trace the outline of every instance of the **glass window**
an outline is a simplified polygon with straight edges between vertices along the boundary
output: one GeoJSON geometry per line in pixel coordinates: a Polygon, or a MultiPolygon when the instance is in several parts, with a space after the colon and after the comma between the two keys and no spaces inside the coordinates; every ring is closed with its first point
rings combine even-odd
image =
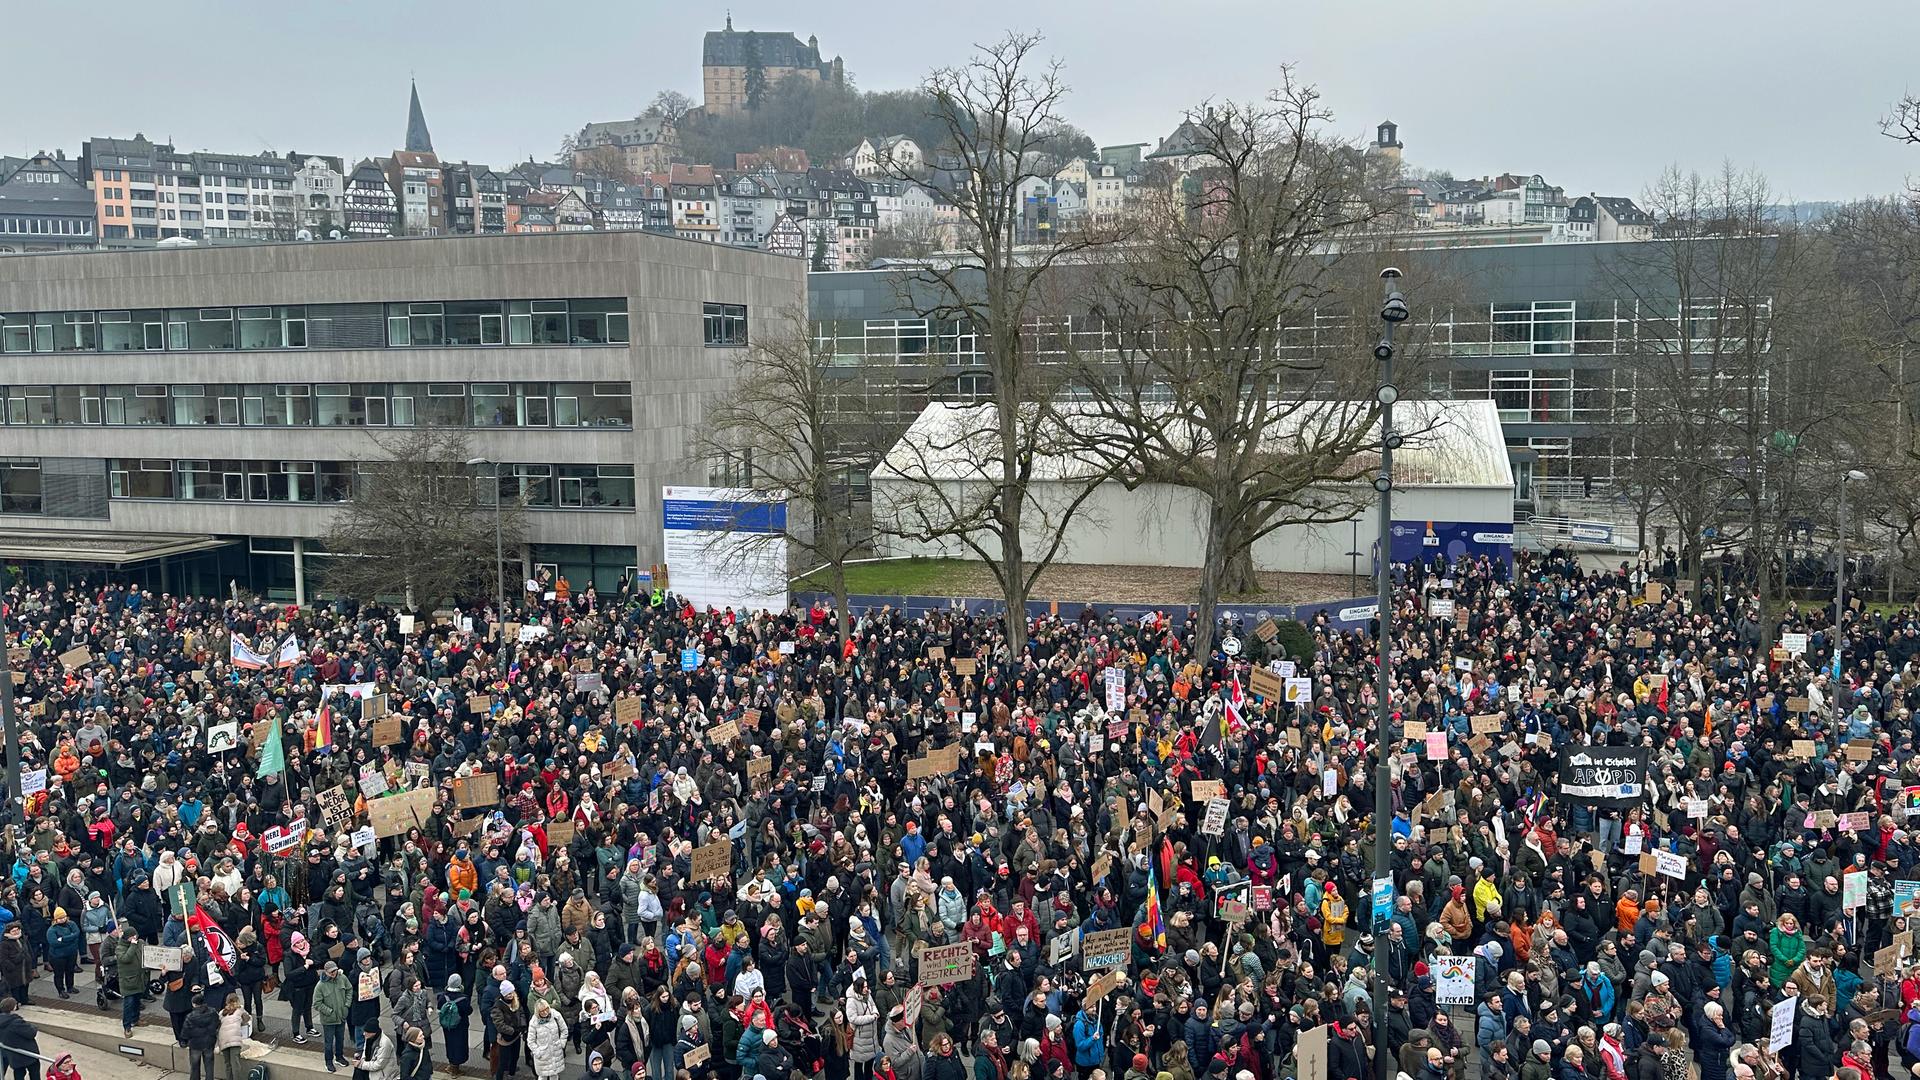
{"type": "Polygon", "coordinates": [[[575,344],[605,344],[626,341],[626,302],[622,299],[588,299],[570,301],[569,309],[570,340],[575,344]],[[612,324],[617,317],[620,323],[617,335],[612,324]]]}
{"type": "Polygon", "coordinates": [[[51,388],[47,386],[14,386],[8,388],[7,409],[7,423],[14,425],[39,425],[52,424],[55,418],[51,388]]]}
{"type": "Polygon", "coordinates": [[[231,350],[237,346],[232,308],[200,308],[196,309],[175,309],[170,312],[170,348],[178,350],[231,350]]]}
{"type": "Polygon", "coordinates": [[[366,414],[364,397],[354,395],[349,384],[319,384],[313,387],[313,399],[316,422],[319,426],[360,426],[366,424],[366,414]]]}
{"type": "Polygon", "coordinates": [[[317,483],[318,501],[324,503],[337,503],[351,500],[353,464],[345,462],[317,462],[317,483]]]}
{"type": "Polygon", "coordinates": [[[511,466],[511,471],[503,472],[501,480],[501,497],[509,501],[519,500],[529,507],[550,508],[554,505],[553,486],[553,467],[549,465],[523,464],[511,466]]]}
{"type": "Polygon", "coordinates": [[[515,404],[519,426],[528,427],[545,427],[550,425],[550,384],[543,382],[530,383],[514,383],[515,404]]]}
{"type": "Polygon", "coordinates": [[[1493,338],[1492,351],[1494,355],[1526,354],[1531,352],[1532,332],[1532,314],[1531,305],[1525,303],[1493,305],[1493,338]]]}
{"type": "Polygon", "coordinates": [[[33,331],[33,320],[31,314],[8,314],[0,317],[0,353],[32,353],[33,331]]]}
{"type": "Polygon", "coordinates": [[[176,461],[176,479],[178,498],[190,500],[221,500],[226,498],[225,463],[199,459],[185,459],[176,461]]]}
{"type": "Polygon", "coordinates": [[[205,386],[200,384],[177,384],[171,387],[170,399],[172,403],[172,423],[177,426],[204,426],[217,424],[217,399],[208,397],[205,386]]]}
{"type": "Polygon", "coordinates": [[[517,417],[512,396],[507,383],[476,383],[471,386],[471,425],[477,427],[500,427],[517,426],[517,417]]]}
{"type": "Polygon", "coordinates": [[[564,300],[529,301],[531,332],[531,344],[566,344],[570,341],[568,327],[568,302],[564,300]]]}
{"type": "Polygon", "coordinates": [[[39,514],[42,510],[40,461],[36,458],[0,459],[0,513],[39,514]]]}
{"type": "Polygon", "coordinates": [[[707,303],[703,307],[703,321],[704,343],[709,346],[738,347],[748,345],[747,309],[744,305],[707,303]]]}
{"type": "Polygon", "coordinates": [[[268,349],[277,349],[285,346],[284,323],[272,307],[248,307],[239,309],[239,332],[240,348],[245,350],[268,349]]]}
{"type": "Polygon", "coordinates": [[[631,508],[634,504],[634,480],[632,466],[578,466],[564,465],[558,467],[558,505],[562,508],[631,508]]]}
{"type": "Polygon", "coordinates": [[[633,417],[630,383],[601,382],[597,383],[554,383],[553,426],[564,427],[583,426],[617,428],[632,427],[633,417]]]}
{"type": "Polygon", "coordinates": [[[109,462],[111,496],[117,498],[152,499],[172,499],[176,497],[175,463],[170,459],[114,459],[109,462]]]}
{"type": "Polygon", "coordinates": [[[509,315],[508,338],[509,344],[531,344],[533,339],[531,307],[529,301],[511,301],[509,315]]]}
{"type": "Polygon", "coordinates": [[[466,426],[468,421],[465,399],[465,385],[458,383],[427,383],[425,396],[416,398],[414,402],[419,422],[426,425],[451,427],[466,426]]]}
{"type": "Polygon", "coordinates": [[[463,301],[444,304],[445,345],[477,345],[500,344],[501,316],[501,304],[493,301],[463,301]]]}

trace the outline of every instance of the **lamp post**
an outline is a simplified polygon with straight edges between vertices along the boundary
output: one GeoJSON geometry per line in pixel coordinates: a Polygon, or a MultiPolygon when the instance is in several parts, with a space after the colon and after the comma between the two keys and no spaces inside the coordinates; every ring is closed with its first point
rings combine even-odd
{"type": "Polygon", "coordinates": [[[506,615],[505,603],[502,537],[502,510],[499,483],[501,476],[501,467],[499,463],[482,457],[468,459],[468,467],[490,466],[492,483],[491,496],[494,512],[496,551],[496,626],[501,627],[497,653],[500,678],[503,683],[508,680],[508,646],[503,629],[506,615]]]}
{"type": "Polygon", "coordinates": [[[1842,715],[1843,706],[1841,701],[1840,686],[1843,671],[1844,635],[1842,624],[1846,601],[1847,484],[1867,480],[1867,474],[1857,469],[1846,471],[1841,477],[1839,487],[1838,542],[1837,546],[1835,608],[1834,625],[1833,699],[1836,718],[1842,715]]]}
{"type": "MultiPolygon", "coordinates": [[[[1399,395],[1392,378],[1395,327],[1411,314],[1395,285],[1402,272],[1392,267],[1381,270],[1384,294],[1380,317],[1384,325],[1382,338],[1373,351],[1380,364],[1380,382],[1375,396],[1381,408],[1380,467],[1373,484],[1380,496],[1377,570],[1377,701],[1374,881],[1376,891],[1382,879],[1391,879],[1391,781],[1387,747],[1390,743],[1390,623],[1392,607],[1391,541],[1392,531],[1392,456],[1403,440],[1393,431],[1393,406],[1399,395]]],[[[1386,1040],[1387,981],[1385,941],[1377,938],[1373,956],[1373,1033],[1375,1074],[1381,1080],[1389,1080],[1397,1072],[1386,1040]]],[[[1368,924],[1372,928],[1372,897],[1370,893],[1368,924]]]]}

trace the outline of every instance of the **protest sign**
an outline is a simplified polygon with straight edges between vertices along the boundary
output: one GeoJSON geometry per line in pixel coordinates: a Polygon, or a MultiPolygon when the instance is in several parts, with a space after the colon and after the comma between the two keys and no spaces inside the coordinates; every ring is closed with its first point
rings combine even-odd
{"type": "Polygon", "coordinates": [[[85,666],[92,661],[92,655],[89,648],[85,646],[80,646],[61,653],[58,658],[59,662],[67,668],[77,669],[85,666]]]}
{"type": "Polygon", "coordinates": [[[748,760],[746,770],[747,776],[750,782],[758,782],[764,780],[770,775],[773,763],[770,757],[757,757],[748,760]]]}
{"type": "Polygon", "coordinates": [[[710,728],[707,735],[708,742],[715,747],[727,747],[740,739],[740,728],[737,721],[725,721],[710,728]]]}
{"type": "Polygon", "coordinates": [[[1131,954],[1130,928],[1123,927],[1114,929],[1084,933],[1081,944],[1082,970],[1091,971],[1124,966],[1129,962],[1131,954]]]}
{"type": "Polygon", "coordinates": [[[492,702],[491,694],[469,694],[467,704],[468,712],[484,715],[491,710],[492,702]]]}
{"type": "Polygon", "coordinates": [[[1250,688],[1254,695],[1279,701],[1284,691],[1283,679],[1276,673],[1267,669],[1256,667],[1250,670],[1250,688]]]}
{"type": "Polygon", "coordinates": [[[235,720],[210,726],[207,731],[206,749],[211,753],[221,753],[237,748],[239,727],[235,720]]]}
{"type": "Polygon", "coordinates": [[[691,856],[690,880],[701,882],[709,881],[730,876],[731,872],[732,844],[730,838],[723,837],[706,845],[694,849],[691,856]]]}
{"type": "Polygon", "coordinates": [[[616,721],[620,723],[630,723],[639,721],[642,717],[642,698],[629,696],[617,699],[614,704],[616,721]]]}
{"type": "Polygon", "coordinates": [[[1652,853],[1656,860],[1658,873],[1669,878],[1686,879],[1689,869],[1688,860],[1680,854],[1665,850],[1659,850],[1652,853]]]}
{"type": "Polygon", "coordinates": [[[570,819],[550,822],[547,827],[549,845],[567,845],[574,839],[576,829],[574,822],[570,819]]]}
{"type": "Polygon", "coordinates": [[[1440,1005],[1472,1005],[1475,999],[1474,990],[1475,958],[1471,955],[1463,956],[1436,955],[1433,960],[1431,967],[1435,982],[1435,1002],[1440,1005]]]}
{"type": "Polygon", "coordinates": [[[1768,1051],[1776,1053],[1793,1042],[1795,1021],[1797,1013],[1798,996],[1790,996],[1784,998],[1772,1006],[1770,1018],[1770,1032],[1768,1042],[1768,1051]]]}
{"type": "Polygon", "coordinates": [[[1428,734],[1428,727],[1424,722],[1416,721],[1405,721],[1402,725],[1402,738],[1407,741],[1414,742],[1424,742],[1428,734]]]}
{"type": "Polygon", "coordinates": [[[361,699],[361,721],[366,722],[376,720],[388,714],[388,704],[387,695],[375,693],[367,695],[361,699]]]}
{"type": "Polygon", "coordinates": [[[1057,934],[1050,942],[1048,956],[1048,965],[1057,968],[1061,967],[1074,956],[1078,942],[1077,932],[1070,931],[1057,934]]]}
{"type": "Polygon", "coordinates": [[[1297,1080],[1328,1080],[1330,1060],[1329,1055],[1330,1041],[1328,1027],[1324,1024],[1299,1032],[1295,1046],[1295,1055],[1297,1080]]]}
{"type": "Polygon", "coordinates": [[[42,793],[47,789],[48,779],[48,770],[42,769],[22,771],[20,775],[20,786],[22,796],[29,796],[42,793]]]}
{"type": "Polygon", "coordinates": [[[143,968],[154,971],[179,971],[184,968],[179,946],[160,946],[144,945],[141,951],[143,968]]]}
{"type": "Polygon", "coordinates": [[[374,746],[381,746],[397,744],[405,741],[403,722],[400,718],[392,717],[373,721],[371,739],[374,746]]]}
{"type": "Polygon", "coordinates": [[[424,827],[434,807],[437,793],[432,787],[370,799],[367,804],[370,822],[376,836],[382,838],[401,834],[417,825],[424,827]]]}
{"type": "Polygon", "coordinates": [[[1196,780],[1191,781],[1190,789],[1193,800],[1203,802],[1218,797],[1224,796],[1224,782],[1214,780],[1196,780]]]}
{"type": "Polygon", "coordinates": [[[1868,873],[1862,869],[1844,874],[1842,878],[1842,906],[1844,910],[1855,910],[1866,904],[1868,887],[1868,873]]]}
{"type": "Polygon", "coordinates": [[[1443,761],[1448,759],[1447,735],[1442,731],[1429,731],[1424,737],[1426,759],[1430,761],[1443,761]]]}
{"type": "Polygon", "coordinates": [[[1479,714],[1472,717],[1470,723],[1471,732],[1475,734],[1498,734],[1504,730],[1505,720],[1503,714],[1496,713],[1492,714],[1479,714]]]}
{"type": "Polygon", "coordinates": [[[1643,802],[1647,798],[1646,782],[1648,751],[1644,748],[1604,746],[1563,747],[1559,756],[1560,795],[1570,803],[1607,808],[1626,808],[1643,802]]]}
{"type": "Polygon", "coordinates": [[[1200,831],[1205,835],[1218,837],[1223,836],[1229,809],[1229,802],[1224,798],[1214,798],[1207,801],[1206,814],[1200,831]]]}
{"type": "Polygon", "coordinates": [[[493,806],[499,802],[499,777],[493,773],[477,773],[469,777],[457,778],[453,781],[453,793],[456,807],[463,810],[493,806]]]}
{"type": "Polygon", "coordinates": [[[973,976],[975,959],[974,946],[967,941],[951,945],[929,946],[920,952],[918,984],[924,987],[942,986],[970,980],[973,976]]]}
{"type": "Polygon", "coordinates": [[[1283,693],[1284,700],[1288,703],[1304,705],[1311,704],[1313,695],[1311,678],[1303,677],[1283,679],[1284,688],[1283,693]]]}
{"type": "Polygon", "coordinates": [[[322,823],[330,830],[336,830],[352,816],[353,799],[347,790],[341,787],[328,787],[320,791],[317,796],[320,808],[322,823]]]}
{"type": "Polygon", "coordinates": [[[970,676],[975,674],[977,670],[977,662],[975,658],[969,657],[955,657],[951,663],[955,674],[962,676],[970,676]]]}

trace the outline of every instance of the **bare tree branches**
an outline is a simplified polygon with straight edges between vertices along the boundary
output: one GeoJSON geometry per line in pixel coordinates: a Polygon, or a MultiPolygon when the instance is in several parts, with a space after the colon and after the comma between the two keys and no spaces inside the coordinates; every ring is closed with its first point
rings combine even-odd
{"type": "MultiPolygon", "coordinates": [[[[359,460],[352,500],[341,509],[327,538],[328,550],[336,556],[325,575],[327,587],[363,600],[403,596],[407,607],[417,610],[441,603],[490,594],[494,590],[496,541],[491,474],[467,466],[471,456],[466,433],[460,429],[427,427],[402,431],[392,436],[368,436],[380,455],[359,460]]],[[[526,521],[518,497],[501,504],[499,526],[503,547],[516,548],[523,542],[526,521]]]]}

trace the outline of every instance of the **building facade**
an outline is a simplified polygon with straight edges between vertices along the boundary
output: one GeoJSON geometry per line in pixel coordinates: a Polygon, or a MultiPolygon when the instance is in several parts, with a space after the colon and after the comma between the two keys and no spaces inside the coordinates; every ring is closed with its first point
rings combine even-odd
{"type": "Polygon", "coordinates": [[[529,545],[508,557],[510,575],[549,565],[576,585],[609,588],[628,568],[661,562],[660,487],[709,480],[690,446],[704,404],[729,384],[732,357],[759,321],[804,299],[804,267],[800,261],[638,232],[76,253],[0,259],[0,361],[7,403],[0,444],[0,558],[54,575],[74,565],[178,592],[225,593],[230,581],[272,597],[303,600],[315,594],[332,516],[351,495],[357,462],[383,457],[380,433],[431,424],[469,428],[473,453],[502,463],[502,491],[528,504],[529,545]],[[717,312],[732,330],[709,344],[717,312]]]}
{"type": "Polygon", "coordinates": [[[79,163],[68,161],[63,154],[40,153],[28,158],[0,158],[0,253],[55,251],[92,247],[98,241],[95,202],[80,177],[79,163]]]}
{"type": "Polygon", "coordinates": [[[729,14],[724,30],[707,32],[703,42],[703,108],[711,115],[729,115],[749,109],[758,83],[759,92],[772,93],[787,78],[797,78],[811,82],[844,82],[844,68],[840,56],[823,62],[816,38],[811,36],[803,43],[791,32],[735,31],[729,14]]]}
{"type": "Polygon", "coordinates": [[[343,203],[348,236],[357,239],[397,235],[399,227],[399,200],[388,180],[384,164],[377,160],[365,160],[359,164],[345,182],[343,203]]]}

